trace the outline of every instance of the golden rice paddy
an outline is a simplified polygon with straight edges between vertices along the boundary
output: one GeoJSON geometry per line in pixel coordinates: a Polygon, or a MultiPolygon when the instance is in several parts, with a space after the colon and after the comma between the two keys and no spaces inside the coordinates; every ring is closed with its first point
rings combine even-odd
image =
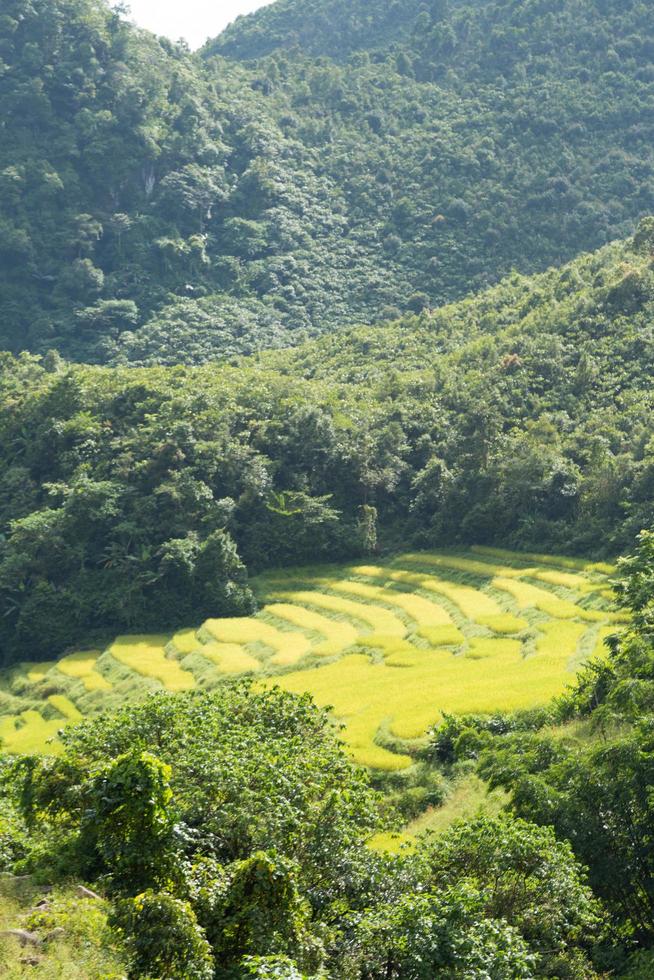
{"type": "Polygon", "coordinates": [[[220,672],[226,674],[241,674],[261,670],[261,662],[257,659],[242,646],[236,643],[224,643],[213,641],[201,646],[198,651],[201,655],[215,664],[220,672]]]}
{"type": "Polygon", "coordinates": [[[167,657],[165,651],[167,636],[121,636],[109,647],[108,652],[111,657],[138,674],[158,681],[169,690],[177,692],[187,690],[195,686],[193,675],[183,670],[176,661],[167,657]]]}
{"type": "Polygon", "coordinates": [[[57,730],[101,705],[102,697],[136,697],[160,686],[177,692],[237,675],[254,675],[257,685],[276,685],[293,692],[309,692],[319,705],[329,706],[343,729],[343,739],[357,762],[375,769],[397,770],[412,765],[412,748],[445,713],[496,713],[538,706],[563,692],[586,657],[604,653],[604,640],[615,632],[620,616],[610,602],[609,579],[613,567],[576,560],[479,548],[461,552],[413,553],[374,563],[315,569],[292,569],[269,574],[254,583],[261,600],[261,611],[253,617],[209,619],[199,628],[181,629],[172,636],[122,636],[102,651],[73,652],[56,662],[28,665],[0,682],[0,690],[25,699],[25,709],[0,718],[0,741],[9,752],[57,752],[57,730]],[[41,697],[43,711],[33,709],[41,697]]]}
{"type": "Polygon", "coordinates": [[[96,670],[97,659],[101,656],[101,652],[96,650],[74,653],[63,658],[57,662],[57,669],[69,677],[81,680],[87,691],[111,690],[112,684],[96,670]]]}

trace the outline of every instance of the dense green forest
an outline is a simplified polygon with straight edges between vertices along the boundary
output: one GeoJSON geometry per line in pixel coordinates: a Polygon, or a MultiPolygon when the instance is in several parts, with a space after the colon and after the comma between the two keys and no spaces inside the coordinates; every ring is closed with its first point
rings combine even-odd
{"type": "Polygon", "coordinates": [[[0,514],[7,532],[0,543],[1,636],[4,662],[57,655],[72,644],[125,631],[158,631],[254,608],[245,570],[354,557],[394,546],[435,547],[460,543],[509,545],[608,557],[629,547],[640,529],[654,524],[654,435],[652,406],[654,281],[654,222],[645,219],[634,238],[533,278],[511,277],[484,294],[434,312],[411,315],[389,326],[344,330],[288,351],[270,352],[227,366],[110,369],[66,364],[57,355],[5,357],[0,374],[0,514]]]}
{"type": "Polygon", "coordinates": [[[194,363],[286,344],[354,322],[377,322],[474,293],[513,269],[534,273],[631,232],[639,216],[654,211],[652,141],[654,78],[652,65],[653,7],[633,0],[615,6],[602,0],[552,0],[533,2],[280,2],[238,22],[198,55],[132,28],[99,0],[6,0],[0,26],[0,344],[13,351],[58,349],[68,359],[99,363],[194,363]]]}

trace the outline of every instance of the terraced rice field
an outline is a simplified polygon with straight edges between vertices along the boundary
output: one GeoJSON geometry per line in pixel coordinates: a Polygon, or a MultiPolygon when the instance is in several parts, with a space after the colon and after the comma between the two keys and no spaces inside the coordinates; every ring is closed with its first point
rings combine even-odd
{"type": "Polygon", "coordinates": [[[589,564],[580,560],[479,548],[461,552],[411,553],[382,562],[271,573],[253,581],[262,607],[255,617],[208,620],[198,628],[183,629],[172,636],[123,636],[103,651],[72,652],[55,663],[27,665],[0,678],[0,738],[9,752],[57,751],[56,731],[81,717],[161,687],[176,691],[220,684],[226,678],[241,674],[254,675],[260,685],[277,684],[289,691],[310,693],[320,705],[331,706],[354,758],[363,765],[392,771],[411,765],[410,749],[445,712],[498,712],[536,706],[561,693],[585,658],[602,653],[604,640],[618,629],[621,616],[611,607],[610,566],[589,564]]]}

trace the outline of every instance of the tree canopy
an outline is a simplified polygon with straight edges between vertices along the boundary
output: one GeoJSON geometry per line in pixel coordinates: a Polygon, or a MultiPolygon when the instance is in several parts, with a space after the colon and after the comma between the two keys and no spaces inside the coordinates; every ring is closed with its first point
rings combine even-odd
{"type": "Polygon", "coordinates": [[[58,349],[68,359],[98,363],[199,363],[289,344],[357,322],[379,322],[476,292],[514,269],[530,274],[629,233],[641,215],[654,211],[651,125],[651,4],[564,0],[543,3],[463,2],[280,1],[237,23],[198,54],[135,29],[101,0],[11,0],[3,6],[0,40],[0,345],[13,351],[58,349]]]}

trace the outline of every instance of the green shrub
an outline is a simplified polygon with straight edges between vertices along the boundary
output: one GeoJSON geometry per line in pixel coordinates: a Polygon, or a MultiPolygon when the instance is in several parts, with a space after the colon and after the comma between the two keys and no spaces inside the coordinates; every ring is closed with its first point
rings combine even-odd
{"type": "Polygon", "coordinates": [[[214,907],[211,921],[206,923],[207,934],[211,942],[218,964],[225,969],[236,966],[245,954],[263,956],[290,955],[303,967],[313,969],[319,965],[322,953],[319,942],[310,934],[309,927],[311,908],[299,893],[292,864],[279,855],[257,852],[245,860],[237,863],[232,872],[229,886],[214,907]]]}
{"type": "Polygon", "coordinates": [[[148,753],[135,749],[118,757],[92,776],[82,788],[84,803],[78,846],[89,870],[100,870],[110,875],[111,887],[132,893],[155,884],[165,884],[174,873],[174,843],[172,819],[169,808],[172,797],[170,786],[171,768],[148,753]]]}
{"type": "Polygon", "coordinates": [[[285,956],[272,956],[270,957],[245,957],[241,965],[241,976],[250,980],[318,980],[318,978],[310,978],[301,972],[293,961],[285,956]]]}
{"type": "Polygon", "coordinates": [[[563,977],[590,977],[594,975],[582,951],[599,935],[603,913],[586,882],[585,870],[577,863],[569,843],[558,841],[551,827],[540,827],[522,820],[480,817],[472,821],[456,823],[435,842],[426,846],[424,852],[431,874],[431,886],[434,890],[465,885],[478,891],[487,918],[503,919],[517,929],[538,959],[539,975],[563,977]],[[581,955],[585,972],[572,972],[572,968],[581,955]],[[571,970],[564,972],[562,966],[567,962],[571,970]]]}
{"type": "Polygon", "coordinates": [[[149,890],[132,899],[119,901],[111,921],[118,928],[127,948],[130,966],[129,977],[138,980],[143,977],[155,977],[161,980],[212,980],[214,973],[211,949],[190,905],[165,893],[159,893],[149,890]]]}
{"type": "Polygon", "coordinates": [[[399,901],[370,910],[358,921],[348,965],[355,975],[371,980],[430,980],[436,977],[451,978],[487,978],[491,980],[532,980],[534,959],[518,932],[501,919],[483,919],[480,896],[471,889],[457,888],[435,894],[404,895],[399,901]]]}
{"type": "Polygon", "coordinates": [[[626,972],[620,974],[622,980],[650,980],[654,975],[654,951],[648,950],[641,950],[632,956],[628,961],[626,972]]]}

